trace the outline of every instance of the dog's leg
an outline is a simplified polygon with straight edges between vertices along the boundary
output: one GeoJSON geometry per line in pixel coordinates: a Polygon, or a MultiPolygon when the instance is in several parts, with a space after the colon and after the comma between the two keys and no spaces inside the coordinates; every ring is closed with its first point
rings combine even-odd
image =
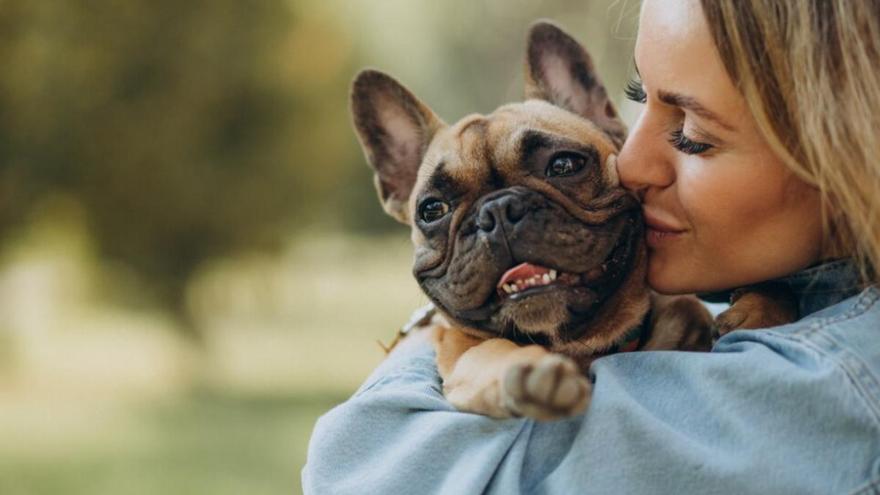
{"type": "Polygon", "coordinates": [[[790,323],[796,320],[798,316],[797,300],[787,287],[776,284],[760,284],[739,289],[733,293],[731,307],[717,316],[715,323],[715,328],[718,338],[734,330],[745,329],[766,328],[790,323]]]}
{"type": "Polygon", "coordinates": [[[437,353],[438,369],[443,380],[445,397],[458,409],[499,418],[526,416],[544,420],[565,417],[584,411],[589,401],[591,386],[572,360],[564,356],[551,353],[538,345],[520,346],[508,340],[496,338],[485,340],[473,337],[453,327],[434,327],[432,337],[437,353]]]}

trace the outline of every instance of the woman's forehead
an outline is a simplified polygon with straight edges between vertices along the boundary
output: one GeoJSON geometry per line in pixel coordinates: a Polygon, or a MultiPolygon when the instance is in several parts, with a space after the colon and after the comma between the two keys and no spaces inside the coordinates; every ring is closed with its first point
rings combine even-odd
{"type": "Polygon", "coordinates": [[[645,0],[641,14],[635,52],[636,63],[642,77],[647,79],[683,76],[703,78],[719,70],[723,73],[724,69],[703,15],[699,0],[645,0]]]}
{"type": "Polygon", "coordinates": [[[699,0],[644,0],[641,12],[639,26],[639,36],[652,43],[669,41],[674,42],[685,40],[703,34],[708,35],[699,0]],[[700,34],[699,31],[706,31],[700,34]]]}

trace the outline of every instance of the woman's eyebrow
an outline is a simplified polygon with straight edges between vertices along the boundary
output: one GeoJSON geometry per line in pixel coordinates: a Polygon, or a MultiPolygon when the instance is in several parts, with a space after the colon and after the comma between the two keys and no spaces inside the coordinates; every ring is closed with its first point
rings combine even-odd
{"type": "Polygon", "coordinates": [[[686,95],[660,90],[658,93],[658,99],[666,104],[689,110],[693,112],[702,118],[713,122],[729,131],[734,132],[736,129],[722,120],[719,116],[702,105],[694,98],[686,95]]]}

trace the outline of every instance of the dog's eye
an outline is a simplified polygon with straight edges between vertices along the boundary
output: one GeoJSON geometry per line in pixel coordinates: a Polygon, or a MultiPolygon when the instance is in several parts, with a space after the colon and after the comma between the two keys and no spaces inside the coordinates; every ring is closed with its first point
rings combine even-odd
{"type": "Polygon", "coordinates": [[[433,198],[429,198],[422,202],[419,208],[419,216],[421,220],[427,223],[430,223],[438,220],[445,216],[449,211],[449,205],[445,202],[433,198]]]}
{"type": "Polygon", "coordinates": [[[550,161],[546,169],[545,173],[547,177],[559,177],[572,175],[580,171],[584,166],[586,161],[584,157],[575,153],[565,152],[553,156],[550,161]]]}

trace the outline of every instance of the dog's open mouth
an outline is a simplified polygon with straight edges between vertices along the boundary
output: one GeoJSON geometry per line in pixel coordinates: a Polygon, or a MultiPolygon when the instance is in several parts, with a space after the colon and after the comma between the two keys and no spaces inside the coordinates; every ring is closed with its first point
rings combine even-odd
{"type": "Polygon", "coordinates": [[[560,287],[572,287],[585,284],[598,279],[605,273],[606,269],[604,265],[596,268],[584,274],[577,274],[565,272],[535,264],[526,262],[518,265],[506,271],[500,279],[497,285],[498,294],[503,299],[508,298],[514,300],[533,294],[544,292],[547,288],[560,287]]]}
{"type": "Polygon", "coordinates": [[[550,268],[530,263],[522,263],[504,272],[497,285],[498,294],[503,298],[516,299],[550,286],[557,285],[570,285],[577,280],[577,276],[550,268]]]}

